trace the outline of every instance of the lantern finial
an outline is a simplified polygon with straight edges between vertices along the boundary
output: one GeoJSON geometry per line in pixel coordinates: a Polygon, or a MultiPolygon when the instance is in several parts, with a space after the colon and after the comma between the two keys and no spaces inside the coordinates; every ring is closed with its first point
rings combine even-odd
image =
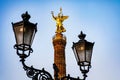
{"type": "Polygon", "coordinates": [[[84,40],[86,36],[86,34],[84,34],[81,30],[81,33],[77,36],[82,40],[84,40]]]}
{"type": "Polygon", "coordinates": [[[23,13],[21,16],[24,22],[25,21],[29,21],[30,17],[30,16],[26,10],[26,13],[23,13]]]}

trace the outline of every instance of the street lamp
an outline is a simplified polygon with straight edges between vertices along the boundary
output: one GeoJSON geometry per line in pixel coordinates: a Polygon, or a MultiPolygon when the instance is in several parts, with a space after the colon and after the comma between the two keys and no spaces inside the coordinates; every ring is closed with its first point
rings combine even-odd
{"type": "Polygon", "coordinates": [[[81,34],[80,34],[77,36],[81,39],[79,41],[75,43],[73,41],[73,46],[72,47],[75,57],[77,61],[77,63],[80,67],[81,72],[83,73],[84,79],[88,76],[85,74],[89,72],[89,68],[91,67],[91,62],[92,52],[94,44],[94,43],[89,42],[85,40],[86,35],[84,34],[83,33],[81,30],[81,34]]]}
{"type": "Polygon", "coordinates": [[[16,23],[12,23],[13,27],[13,30],[15,35],[16,41],[16,45],[13,47],[17,48],[17,54],[21,57],[25,58],[29,56],[32,51],[33,51],[31,47],[35,34],[37,31],[37,24],[38,23],[34,24],[30,22],[29,21],[30,16],[27,11],[26,13],[21,15],[23,19],[24,20],[16,23]],[[28,51],[28,53],[26,54],[23,52],[28,51]]]}
{"type": "Polygon", "coordinates": [[[51,80],[52,78],[50,74],[46,71],[45,72],[44,67],[42,70],[36,69],[32,66],[30,67],[25,64],[25,59],[31,55],[29,54],[33,52],[33,51],[31,47],[33,40],[35,36],[35,34],[37,31],[37,22],[36,24],[29,22],[30,16],[27,11],[26,13],[21,15],[21,16],[23,20],[19,22],[15,23],[12,23],[13,29],[15,35],[16,43],[14,46],[14,47],[16,50],[17,55],[22,59],[20,61],[22,62],[23,68],[26,72],[27,76],[30,78],[32,78],[32,80],[45,80],[43,79],[51,80]]]}
{"type": "MultiPolygon", "coordinates": [[[[65,63],[63,60],[64,58],[65,60],[65,56],[63,54],[65,53],[64,49],[65,51],[66,40],[62,33],[63,32],[65,32],[65,30],[61,30],[60,26],[58,26],[55,37],[53,39],[53,44],[55,49],[55,53],[57,57],[55,58],[60,58],[61,56],[61,60],[60,59],[56,59],[56,63],[53,64],[54,74],[54,79],[53,79],[51,75],[48,71],[44,70],[44,68],[41,70],[37,69],[32,66],[30,67],[26,65],[25,60],[25,59],[31,55],[29,54],[33,52],[33,51],[31,47],[33,41],[36,33],[37,31],[37,22],[36,24],[29,22],[30,16],[28,13],[28,12],[25,13],[21,15],[21,16],[23,20],[19,22],[13,23],[12,22],[13,30],[15,35],[16,43],[14,47],[16,50],[17,55],[20,57],[20,60],[23,66],[23,68],[26,72],[27,76],[30,78],[32,78],[32,80],[85,80],[86,76],[86,72],[87,74],[91,65],[92,48],[93,48],[94,43],[89,42],[84,39],[86,35],[81,32],[81,35],[80,33],[79,38],[82,39],[77,42],[78,43],[73,43],[72,49],[73,49],[77,62],[80,67],[80,69],[84,75],[83,74],[84,78],[83,79],[77,78],[72,77],[69,75],[66,76],[66,69],[62,69],[65,68],[65,63]],[[60,70],[63,70],[62,74],[64,74],[64,75],[60,77],[60,70]],[[60,64],[58,63],[62,61],[64,63],[60,64]],[[64,64],[64,67],[61,66],[63,66],[64,64]],[[61,54],[62,52],[62,56],[61,54]]],[[[67,16],[63,16],[63,14],[59,16],[61,16],[65,18],[69,18],[67,16]]],[[[56,18],[53,14],[52,12],[53,18],[56,18]]],[[[62,10],[60,10],[60,15],[62,12],[62,10]]],[[[57,17],[60,18],[62,17],[57,17]]]]}

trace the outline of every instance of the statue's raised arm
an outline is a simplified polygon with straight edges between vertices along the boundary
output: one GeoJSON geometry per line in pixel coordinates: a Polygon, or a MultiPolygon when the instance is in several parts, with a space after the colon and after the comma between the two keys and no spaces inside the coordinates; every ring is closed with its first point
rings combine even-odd
{"type": "Polygon", "coordinates": [[[55,18],[53,11],[51,11],[52,16],[54,20],[56,20],[56,16],[55,18]]]}
{"type": "Polygon", "coordinates": [[[62,23],[63,23],[64,20],[68,18],[68,16],[63,16],[62,9],[61,7],[60,10],[60,11],[57,16],[54,16],[54,14],[52,10],[51,12],[52,16],[55,21],[56,21],[56,25],[57,29],[56,28],[56,33],[59,33],[66,32],[65,28],[64,28],[62,23]]]}

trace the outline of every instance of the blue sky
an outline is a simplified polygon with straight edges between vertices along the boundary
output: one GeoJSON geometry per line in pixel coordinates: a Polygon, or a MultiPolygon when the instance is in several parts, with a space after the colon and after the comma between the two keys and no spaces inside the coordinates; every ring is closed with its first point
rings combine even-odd
{"type": "Polygon", "coordinates": [[[53,75],[53,71],[52,66],[54,58],[54,52],[52,42],[52,37],[54,36],[56,28],[56,23],[52,20],[51,11],[54,11],[55,16],[59,12],[59,8],[62,7],[64,15],[68,15],[70,17],[63,23],[67,31],[63,34],[65,34],[67,38],[66,53],[66,64],[67,74],[71,74],[71,76],[75,77],[79,76],[82,77],[80,70],[79,72],[79,67],[77,66],[75,58],[73,52],[71,48],[72,44],[72,42],[76,42],[80,39],[77,37],[81,30],[85,33],[87,34],[86,38],[88,41],[95,42],[92,59],[92,68],[91,68],[89,73],[88,74],[87,80],[116,80],[120,79],[120,52],[119,54],[120,46],[120,1],[118,0],[0,0],[0,8],[1,6],[0,19],[1,24],[0,27],[0,38],[1,36],[0,45],[1,43],[0,50],[1,50],[0,57],[0,80],[32,80],[27,77],[25,72],[22,67],[21,63],[19,62],[19,58],[16,54],[16,50],[12,47],[15,43],[15,39],[14,34],[12,28],[11,22],[17,22],[22,20],[21,15],[21,14],[26,12],[27,11],[31,16],[30,21],[34,23],[38,23],[38,31],[36,34],[32,47],[34,51],[31,55],[26,61],[26,62],[29,66],[33,65],[35,67],[39,69],[42,69],[43,67],[53,75]]]}

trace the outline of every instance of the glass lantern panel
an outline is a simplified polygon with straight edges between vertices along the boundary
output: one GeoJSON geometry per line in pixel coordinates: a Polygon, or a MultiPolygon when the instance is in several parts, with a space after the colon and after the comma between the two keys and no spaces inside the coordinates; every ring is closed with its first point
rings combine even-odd
{"type": "Polygon", "coordinates": [[[36,32],[34,28],[31,40],[31,44],[29,45],[32,45],[35,35],[36,32]]]}
{"type": "Polygon", "coordinates": [[[91,50],[86,50],[86,60],[87,62],[91,62],[91,58],[92,52],[91,50]]]}
{"type": "Polygon", "coordinates": [[[33,27],[29,26],[30,27],[25,27],[24,32],[25,30],[24,35],[24,44],[31,45],[32,44],[31,40],[32,42],[33,36],[35,31],[33,27]]]}
{"type": "Polygon", "coordinates": [[[16,42],[19,46],[19,44],[23,44],[23,25],[18,25],[20,26],[15,26],[14,29],[15,34],[16,38],[16,42]]]}
{"type": "Polygon", "coordinates": [[[78,55],[76,51],[75,47],[73,47],[73,50],[77,63],[79,62],[78,55]]]}
{"type": "Polygon", "coordinates": [[[87,62],[91,62],[92,51],[93,45],[92,43],[87,43],[86,48],[86,60],[87,62]]]}
{"type": "Polygon", "coordinates": [[[84,44],[79,44],[81,45],[77,45],[76,47],[79,59],[80,59],[80,63],[81,62],[85,61],[85,48],[84,44]]]}

